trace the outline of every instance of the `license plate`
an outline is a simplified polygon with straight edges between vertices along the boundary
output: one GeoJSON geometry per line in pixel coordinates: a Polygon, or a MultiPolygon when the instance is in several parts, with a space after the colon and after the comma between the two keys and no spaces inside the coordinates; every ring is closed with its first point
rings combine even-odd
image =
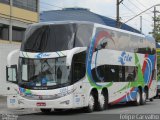
{"type": "Polygon", "coordinates": [[[42,102],[39,102],[35,105],[40,106],[46,106],[46,103],[42,102]]]}
{"type": "Polygon", "coordinates": [[[14,99],[10,99],[10,103],[13,104],[17,103],[16,102],[16,100],[14,99]]]}

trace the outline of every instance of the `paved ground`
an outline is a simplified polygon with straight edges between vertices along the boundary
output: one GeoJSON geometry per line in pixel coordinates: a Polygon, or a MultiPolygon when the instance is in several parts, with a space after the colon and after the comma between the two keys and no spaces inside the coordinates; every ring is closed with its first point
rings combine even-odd
{"type": "MultiPolygon", "coordinates": [[[[160,115],[160,99],[154,99],[154,101],[152,102],[147,102],[147,104],[142,106],[134,106],[130,104],[123,104],[111,106],[109,110],[99,112],[87,113],[86,113],[82,110],[70,110],[63,112],[54,112],[54,111],[49,114],[46,115],[41,113],[39,110],[28,109],[14,110],[10,110],[6,108],[6,104],[5,99],[0,99],[0,113],[3,114],[11,114],[18,115],[18,120],[62,120],[86,120],[84,119],[91,120],[101,120],[103,119],[108,120],[106,119],[113,120],[120,120],[120,114],[159,114],[159,117],[160,115]]],[[[1,119],[2,119],[1,115],[0,118],[1,119]]],[[[159,118],[157,119],[160,119],[160,117],[159,118]]]]}
{"type": "Polygon", "coordinates": [[[4,110],[5,113],[7,109],[6,104],[6,97],[4,97],[0,96],[0,112],[1,114],[4,110]]]}
{"type": "MultiPolygon", "coordinates": [[[[13,109],[8,109],[7,106],[7,102],[6,104],[7,98],[5,97],[0,96],[0,114],[14,114],[18,115],[31,114],[39,112],[39,111],[32,109],[15,109],[17,110],[13,109]]],[[[1,120],[1,117],[0,119],[1,120]]]]}

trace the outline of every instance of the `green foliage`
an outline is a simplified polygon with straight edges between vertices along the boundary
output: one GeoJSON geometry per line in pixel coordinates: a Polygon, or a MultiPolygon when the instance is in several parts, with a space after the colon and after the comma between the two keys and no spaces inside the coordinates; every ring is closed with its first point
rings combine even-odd
{"type": "Polygon", "coordinates": [[[157,50],[157,78],[160,82],[160,53],[158,49],[157,50]]]}
{"type": "Polygon", "coordinates": [[[160,14],[159,16],[155,18],[156,22],[156,25],[154,30],[153,31],[153,35],[157,42],[160,42],[160,14]]]}

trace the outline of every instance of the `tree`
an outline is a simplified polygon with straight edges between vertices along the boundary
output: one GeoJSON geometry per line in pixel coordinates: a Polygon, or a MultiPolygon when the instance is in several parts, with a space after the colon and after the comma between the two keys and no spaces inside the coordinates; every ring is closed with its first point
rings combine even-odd
{"type": "MultiPolygon", "coordinates": [[[[155,38],[156,42],[160,42],[160,15],[154,19],[156,23],[155,28],[153,31],[153,37],[155,38]]],[[[158,80],[159,82],[160,80],[160,53],[157,48],[157,68],[158,74],[157,72],[158,80]]]]}
{"type": "Polygon", "coordinates": [[[160,14],[159,16],[155,18],[156,19],[152,18],[154,19],[156,24],[155,23],[155,28],[153,30],[153,35],[157,42],[160,42],[160,14]]]}

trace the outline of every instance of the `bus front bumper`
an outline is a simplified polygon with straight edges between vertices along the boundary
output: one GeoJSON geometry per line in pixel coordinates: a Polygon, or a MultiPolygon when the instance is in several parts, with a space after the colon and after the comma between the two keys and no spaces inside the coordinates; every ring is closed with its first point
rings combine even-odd
{"type": "Polygon", "coordinates": [[[53,100],[31,100],[24,98],[20,96],[8,96],[7,99],[7,104],[8,108],[14,108],[12,109],[21,108],[54,108],[69,109],[74,108],[74,101],[72,93],[71,95],[70,95],[60,98],[53,100]]]}

